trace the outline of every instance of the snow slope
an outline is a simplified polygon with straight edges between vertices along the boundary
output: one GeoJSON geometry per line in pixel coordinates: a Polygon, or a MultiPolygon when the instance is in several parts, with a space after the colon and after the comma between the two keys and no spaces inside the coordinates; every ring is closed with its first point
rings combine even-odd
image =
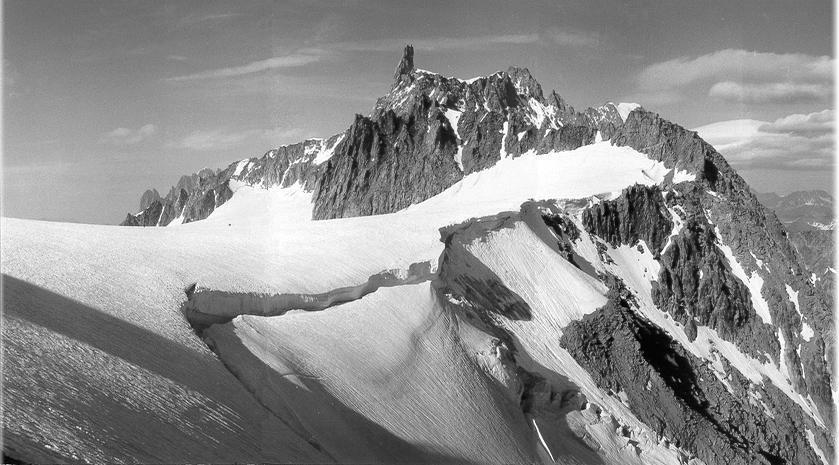
{"type": "MultiPolygon", "coordinates": [[[[4,218],[0,224],[6,310],[2,319],[6,366],[3,405],[7,445],[24,459],[40,461],[156,461],[313,460],[321,462],[331,459],[307,441],[315,441],[292,415],[278,418],[243,387],[193,333],[180,312],[185,288],[196,282],[207,288],[231,291],[275,293],[316,293],[361,283],[382,270],[407,268],[412,263],[437,260],[442,250],[438,227],[476,217],[514,209],[530,198],[582,198],[619,191],[632,183],[660,183],[669,170],[630,149],[599,143],[572,151],[502,160],[496,166],[469,176],[432,199],[391,215],[309,222],[311,195],[294,186],[280,190],[237,185],[234,196],[206,220],[170,228],[135,228],[42,222],[4,218]]],[[[391,404],[409,401],[385,386],[371,385],[366,377],[353,378],[328,363],[339,363],[305,345],[305,340],[288,338],[289,347],[311,351],[311,367],[287,360],[294,368],[323,375],[322,395],[357,413],[368,422],[427,454],[456,458],[481,451],[488,457],[531,457],[531,446],[502,447],[510,433],[500,426],[489,432],[465,427],[510,417],[499,405],[468,404],[468,399],[448,398],[466,405],[439,413],[439,420],[463,433],[452,438],[440,437],[435,425],[391,404]],[[379,399],[376,403],[358,393],[370,391],[379,399]]],[[[311,335],[322,320],[322,344],[353,356],[350,371],[391,370],[403,384],[431,396],[458,396],[447,392],[454,375],[423,351],[421,366],[442,376],[436,381],[422,370],[398,371],[405,355],[391,354],[368,367],[356,366],[382,347],[364,347],[364,341],[388,336],[398,345],[409,339],[418,348],[425,343],[413,339],[420,321],[405,320],[394,335],[360,323],[356,339],[337,339],[327,330],[337,312],[291,318],[272,329],[291,335],[293,323],[311,335]]],[[[484,378],[474,373],[468,377],[476,388],[491,390],[484,378]]],[[[427,299],[419,301],[415,316],[435,311],[427,299]]],[[[237,337],[244,344],[254,335],[237,327],[237,337]]],[[[444,338],[445,325],[426,336],[444,338]]],[[[452,341],[444,341],[452,357],[458,358],[452,341]]],[[[410,292],[402,288],[380,292],[410,292]]],[[[467,366],[457,365],[461,377],[467,366]]],[[[598,302],[593,296],[584,308],[598,302]]],[[[264,364],[276,354],[265,354],[264,364]]]]}
{"type": "Polygon", "coordinates": [[[278,411],[290,410],[323,447],[350,462],[438,461],[447,460],[495,463],[531,463],[536,460],[535,443],[524,432],[529,430],[521,411],[472,360],[458,337],[458,323],[436,304],[428,283],[383,289],[359,300],[318,312],[302,312],[276,317],[239,316],[232,323],[210,327],[207,335],[225,360],[249,359],[251,363],[235,363],[248,384],[264,387],[257,395],[266,402],[284,403],[272,407],[278,411]],[[370,431],[369,421],[400,439],[398,444],[382,451],[375,443],[388,441],[380,430],[370,431]],[[477,441],[476,433],[493,440],[477,441]]]}
{"type": "Polygon", "coordinates": [[[468,248],[471,253],[500,277],[504,285],[522,297],[532,307],[533,319],[503,319],[502,325],[514,335],[529,360],[524,366],[545,376],[555,384],[569,389],[578,388],[589,400],[603,409],[603,414],[594,416],[581,412],[570,412],[567,420],[585,432],[594,449],[599,451],[609,463],[636,464],[678,464],[684,453],[676,448],[660,443],[660,438],[634,416],[618,397],[607,394],[598,388],[590,376],[559,343],[564,327],[605,304],[607,288],[602,282],[588,275],[553,251],[522,222],[517,222],[513,227],[494,232],[482,240],[473,242],[468,248]],[[629,428],[630,437],[618,437],[614,436],[615,422],[629,428]]]}
{"type": "MultiPolygon", "coordinates": [[[[82,266],[58,279],[21,272],[6,260],[8,249],[4,241],[4,272],[18,277],[3,276],[4,310],[2,320],[3,354],[3,410],[4,450],[16,458],[37,463],[87,462],[92,463],[139,462],[145,463],[215,461],[331,461],[329,457],[312,447],[282,421],[260,406],[207,348],[196,339],[177,311],[177,303],[153,298],[147,303],[137,292],[155,284],[168,291],[170,284],[141,282],[127,292],[126,301],[106,278],[96,282],[84,282],[82,266]],[[50,283],[56,283],[69,278],[78,292],[58,291],[74,295],[77,300],[48,289],[50,283]]],[[[56,253],[35,265],[50,268],[56,253]]],[[[115,272],[104,265],[102,272],[115,272]]]]}

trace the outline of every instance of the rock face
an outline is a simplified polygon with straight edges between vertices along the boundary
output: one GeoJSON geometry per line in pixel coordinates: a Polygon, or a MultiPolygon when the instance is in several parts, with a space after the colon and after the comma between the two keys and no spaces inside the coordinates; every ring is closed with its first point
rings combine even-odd
{"type": "MultiPolygon", "coordinates": [[[[795,388],[804,395],[810,395],[828,423],[832,421],[832,401],[829,392],[827,354],[833,343],[832,309],[824,291],[809,281],[798,257],[777,218],[762,206],[748,189],[731,188],[725,197],[708,190],[708,185],[682,183],[664,192],[638,186],[626,189],[617,199],[596,204],[583,212],[582,221],[587,230],[615,246],[624,245],[635,246],[640,238],[658,255],[659,270],[657,278],[652,284],[652,296],[656,305],[683,326],[690,340],[696,338],[698,325],[714,329],[724,339],[737,344],[741,351],[767,363],[773,360],[783,360],[795,388]],[[807,332],[817,326],[825,338],[808,338],[807,332]],[[666,215],[678,220],[678,226],[671,231],[666,215]],[[724,243],[732,247],[730,258],[723,250],[724,243]],[[741,275],[735,275],[734,266],[743,268],[741,275]],[[764,306],[764,314],[759,316],[756,309],[764,306]],[[646,212],[633,219],[632,212],[646,212]],[[775,244],[772,253],[766,243],[775,244]]],[[[744,184],[738,177],[724,181],[729,187],[744,184]]],[[[726,171],[727,164],[717,172],[726,171]]]]}
{"type": "Polygon", "coordinates": [[[393,212],[437,194],[461,178],[454,160],[456,145],[452,132],[444,117],[428,98],[424,98],[414,109],[419,113],[400,117],[390,109],[372,119],[358,116],[348,131],[347,141],[342,147],[343,153],[329,161],[315,189],[314,218],[329,218],[366,215],[393,212]],[[421,115],[433,110],[436,116],[428,119],[421,115]]]}
{"type": "Polygon", "coordinates": [[[755,312],[748,288],[731,273],[725,257],[716,244],[717,239],[710,225],[698,219],[689,219],[661,257],[661,269],[657,282],[653,284],[653,296],[658,307],[669,312],[676,320],[690,328],[700,324],[715,329],[725,339],[735,342],[756,358],[761,359],[764,353],[778,353],[779,349],[771,327],[764,325],[755,312]]]}
{"type": "Polygon", "coordinates": [[[672,222],[665,207],[662,193],[658,188],[654,187],[635,185],[625,190],[619,198],[613,201],[602,202],[585,211],[583,215],[583,223],[588,231],[593,232],[614,246],[622,244],[636,245],[639,240],[643,240],[653,251],[660,252],[663,248],[672,228],[672,222]]]}
{"type": "MultiPolygon", "coordinates": [[[[734,370],[732,378],[725,384],[700,360],[689,353],[662,330],[639,317],[621,296],[621,284],[614,281],[608,305],[568,326],[559,341],[587,371],[601,388],[626,396],[629,405],[644,422],[679,446],[692,451],[706,464],[729,464],[733,465],[795,463],[802,464],[820,464],[820,460],[802,434],[788,435],[801,420],[799,412],[772,403],[777,409],[773,418],[768,418],[758,403],[750,400],[748,382],[734,370]]],[[[770,403],[782,398],[773,396],[770,403]]]]}
{"type": "Polygon", "coordinates": [[[160,199],[158,199],[151,202],[139,213],[135,215],[128,214],[121,225],[126,226],[159,226],[158,222],[162,215],[164,207],[160,199]]]}
{"type": "MultiPolygon", "coordinates": [[[[773,212],[762,205],[743,179],[735,172],[720,154],[693,132],[662,119],[658,115],[642,110],[629,112],[625,122],[612,137],[612,144],[629,146],[672,168],[696,175],[694,183],[670,186],[678,198],[687,199],[692,206],[691,217],[702,213],[713,230],[718,242],[731,248],[732,255],[743,270],[744,277],[758,276],[757,292],[751,291],[752,301],[756,300],[755,292],[765,301],[769,315],[778,332],[775,336],[767,338],[764,330],[753,328],[753,335],[764,334],[748,344],[748,331],[738,337],[751,350],[778,348],[774,341],[784,340],[781,356],[789,369],[789,375],[800,392],[810,394],[828,422],[832,422],[832,400],[825,394],[828,387],[819,376],[806,381],[808,374],[801,369],[811,363],[826,366],[815,358],[819,352],[814,345],[815,338],[809,341],[801,335],[806,333],[805,324],[811,328],[818,324],[826,342],[832,345],[834,329],[830,319],[833,311],[830,299],[808,282],[809,274],[784,227],[773,212]]],[[[741,312],[735,312],[740,320],[745,316],[741,312]]],[[[743,327],[753,327],[753,322],[743,327]]]]}
{"type": "Polygon", "coordinates": [[[156,189],[150,189],[145,192],[142,196],[140,202],[140,210],[142,211],[147,209],[153,202],[161,200],[161,197],[156,189]]]}
{"type": "Polygon", "coordinates": [[[404,76],[410,81],[410,74],[414,69],[413,57],[414,51],[412,45],[406,45],[403,54],[403,56],[396,68],[394,75],[394,82],[401,82],[404,76]]]}
{"type": "Polygon", "coordinates": [[[835,277],[835,268],[833,259],[834,253],[834,231],[811,230],[809,231],[801,231],[791,232],[789,235],[791,241],[800,255],[808,271],[811,271],[811,278],[816,281],[819,286],[827,290],[832,288],[835,277]]]}
{"type": "Polygon", "coordinates": [[[668,197],[657,187],[633,186],[628,188],[615,200],[601,202],[585,210],[582,216],[583,224],[589,232],[595,234],[616,247],[622,245],[635,246],[642,239],[658,259],[661,266],[658,278],[652,285],[652,295],[658,307],[667,312],[677,321],[686,327],[691,340],[696,339],[696,325],[707,326],[714,329],[725,339],[736,343],[759,360],[766,353],[778,354],[779,348],[772,329],[760,321],[754,310],[749,290],[744,283],[733,275],[726,257],[717,245],[718,240],[713,229],[692,196],[676,195],[674,190],[668,197]],[[678,231],[674,236],[671,215],[680,215],[678,231]],[[673,207],[674,214],[669,212],[667,206],[673,207]]]}

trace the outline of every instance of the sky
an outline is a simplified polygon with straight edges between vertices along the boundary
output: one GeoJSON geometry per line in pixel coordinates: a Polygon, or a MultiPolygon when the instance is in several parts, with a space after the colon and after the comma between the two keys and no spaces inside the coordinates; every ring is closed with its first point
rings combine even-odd
{"type": "Polygon", "coordinates": [[[357,114],[369,114],[377,97],[387,93],[404,44],[414,44],[416,67],[467,79],[516,66],[528,67],[547,93],[553,89],[579,110],[609,101],[635,102],[707,138],[758,192],[833,188],[834,93],[833,4],[829,1],[590,1],[308,1],[155,1],[7,0],[2,3],[3,48],[3,216],[114,225],[139,208],[140,194],[152,186],[165,195],[178,178],[206,167],[220,168],[242,158],[259,156],[277,146],[342,132],[357,114]]]}

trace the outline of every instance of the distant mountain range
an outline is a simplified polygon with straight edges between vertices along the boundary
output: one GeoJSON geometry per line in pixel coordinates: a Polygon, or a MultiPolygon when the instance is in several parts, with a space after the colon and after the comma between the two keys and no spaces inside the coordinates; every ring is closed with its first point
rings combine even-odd
{"type": "Polygon", "coordinates": [[[766,206],[774,211],[788,231],[835,230],[835,221],[833,208],[834,200],[831,194],[823,190],[813,190],[811,191],[798,191],[783,195],[775,193],[757,193],[758,199],[766,206]]]}
{"type": "Polygon", "coordinates": [[[813,274],[813,280],[827,291],[832,292],[836,273],[834,261],[835,236],[834,198],[825,190],[813,190],[811,191],[798,191],[783,195],[772,193],[758,193],[758,197],[763,204],[774,211],[787,230],[791,241],[802,257],[807,267],[813,274]]]}

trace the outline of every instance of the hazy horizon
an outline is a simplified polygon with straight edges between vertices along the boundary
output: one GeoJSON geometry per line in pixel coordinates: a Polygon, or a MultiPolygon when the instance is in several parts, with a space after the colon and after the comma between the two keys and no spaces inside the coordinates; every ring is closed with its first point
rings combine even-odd
{"type": "Polygon", "coordinates": [[[578,110],[611,101],[636,102],[674,122],[704,134],[758,193],[833,188],[833,4],[825,1],[776,5],[763,2],[694,2],[675,8],[623,8],[613,2],[443,2],[419,5],[409,2],[206,2],[188,1],[142,2],[28,0],[3,2],[4,60],[3,216],[77,222],[117,224],[129,212],[136,212],[142,192],[154,187],[164,196],[179,177],[205,167],[222,168],[241,158],[261,156],[272,148],[312,137],[327,137],[348,128],[355,113],[367,114],[389,87],[404,44],[414,43],[416,67],[463,78],[489,74],[513,65],[528,67],[547,93],[554,89],[578,110]]]}

